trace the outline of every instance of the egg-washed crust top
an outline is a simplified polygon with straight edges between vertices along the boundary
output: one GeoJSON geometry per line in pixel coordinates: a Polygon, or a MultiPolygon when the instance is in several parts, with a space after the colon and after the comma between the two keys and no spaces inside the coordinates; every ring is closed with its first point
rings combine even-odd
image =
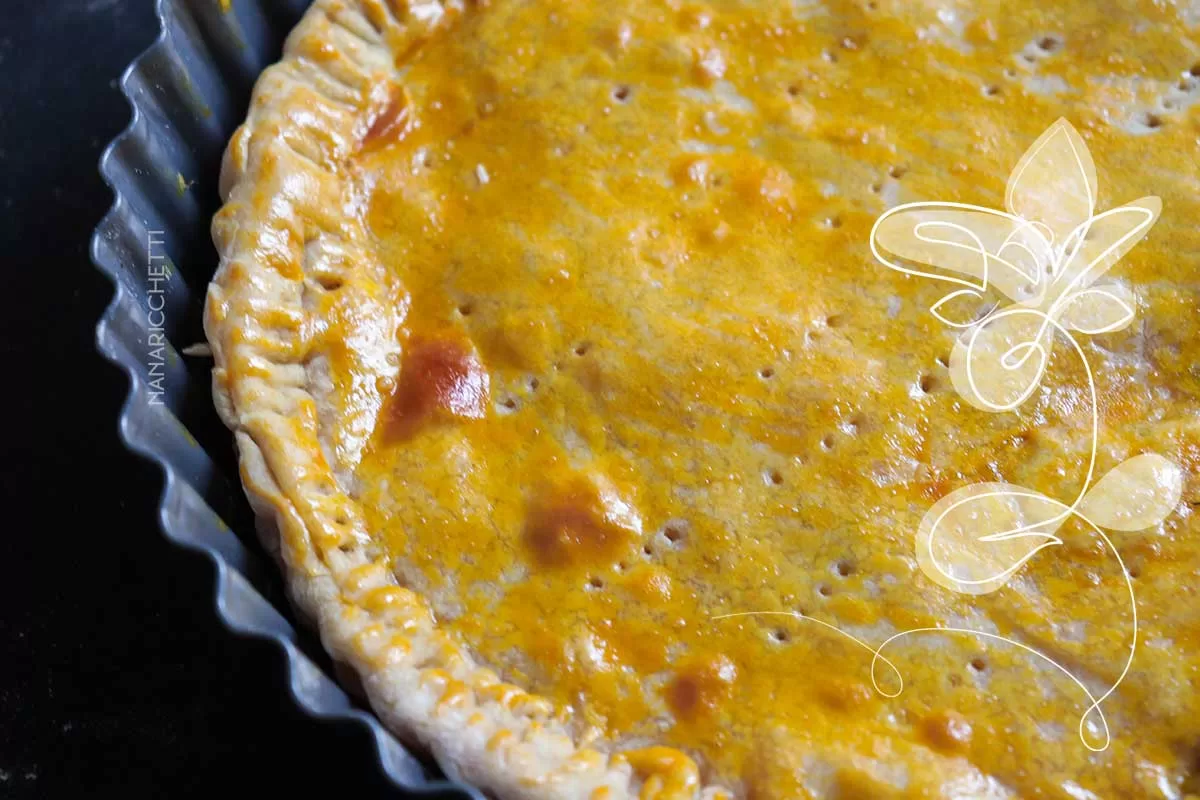
{"type": "Polygon", "coordinates": [[[1171,160],[1199,142],[1200,55],[1191,40],[1147,49],[1184,73],[1137,63],[1097,21],[1106,17],[1160,44],[1174,35],[1168,9],[1139,29],[1137,0],[1082,11],[1088,26],[1075,31],[1047,11],[1046,30],[987,73],[963,66],[1041,12],[1008,16],[885,1],[776,4],[790,16],[751,34],[736,26],[737,2],[644,4],[628,23],[587,5],[416,0],[316,0],[256,86],[248,115],[227,149],[213,234],[221,259],[205,306],[217,408],[237,439],[244,487],[285,568],[292,597],[337,660],[353,667],[373,708],[396,733],[427,746],[465,779],[503,798],[1013,796],[1063,784],[1062,769],[1111,770],[1092,787],[1127,793],[1166,786],[1193,792],[1200,702],[1184,671],[1200,662],[1200,635],[1172,586],[1200,565],[1190,508],[1200,497],[1197,348],[1195,257],[1200,235],[1182,221],[1198,211],[1196,159],[1171,160]],[[865,253],[872,216],[902,200],[939,199],[998,206],[1003,174],[1046,123],[1069,111],[1097,150],[1102,208],[1158,192],[1171,216],[1118,273],[1142,290],[1139,334],[1097,340],[1102,424],[1114,432],[1101,463],[1144,450],[1165,453],[1188,471],[1184,505],[1165,527],[1121,542],[1143,592],[1145,672],[1131,675],[1113,713],[1147,724],[1092,761],[1073,739],[1075,705],[1016,653],[972,654],[959,640],[930,643],[902,700],[888,706],[869,689],[870,653],[789,622],[703,619],[736,611],[805,610],[877,644],[895,630],[951,623],[1017,633],[1102,682],[1127,639],[1119,603],[1072,611],[1070,601],[1113,577],[1093,539],[1069,540],[1063,560],[1030,565],[1005,604],[946,596],[916,572],[907,517],[969,480],[1008,480],[1065,494],[1084,416],[1079,364],[1056,367],[1028,417],[968,416],[953,399],[941,358],[953,340],[924,309],[939,295],[893,274],[860,286],[840,272],[865,253]],[[900,100],[871,87],[924,64],[938,69],[900,100]],[[625,142],[630,129],[648,138],[609,169],[595,143],[625,142]],[[794,259],[794,271],[767,264],[749,281],[738,272],[756,241],[765,259],[794,259]],[[569,31],[557,53],[520,38],[540,25],[569,31]],[[474,53],[447,46],[465,22],[486,18],[474,53]],[[800,53],[794,75],[768,87],[770,59],[800,53]],[[613,235],[612,254],[580,250],[579,229],[613,235]],[[515,116],[505,105],[505,82],[536,82],[515,116]],[[662,47],[636,42],[661,17],[671,26],[662,47]],[[932,48],[919,58],[888,37],[899,30],[932,48]],[[641,85],[611,69],[618,56],[633,60],[641,85]],[[1092,81],[1072,48],[1112,73],[1092,81]],[[671,213],[640,219],[637,211],[666,197],[671,213]],[[763,703],[780,723],[748,729],[758,710],[763,703]],[[1161,141],[1165,159],[1138,157],[1146,141],[1161,141]],[[673,341],[695,342],[696,358],[680,358],[673,341]],[[578,94],[586,115],[562,99],[563,86],[578,94]]]}
{"type": "Polygon", "coordinates": [[[355,504],[328,460],[319,434],[317,402],[305,364],[315,337],[305,310],[305,296],[321,285],[324,269],[371,281],[376,271],[360,220],[351,212],[341,167],[358,148],[384,105],[397,57],[419,45],[454,8],[395,0],[317,0],[288,38],[282,60],[266,70],[257,82],[248,116],[231,141],[222,167],[221,190],[226,203],[212,224],[221,263],[207,296],[205,329],[214,354],[214,398],[222,418],[236,434],[242,481],[258,517],[276,534],[293,602],[318,624],[323,644],[335,658],[354,667],[373,708],[392,729],[425,745],[466,780],[506,798],[680,798],[729,796],[718,787],[702,787],[696,762],[677,750],[656,746],[619,753],[575,737],[565,710],[503,681],[439,629],[422,597],[399,584],[363,525],[355,504]]]}

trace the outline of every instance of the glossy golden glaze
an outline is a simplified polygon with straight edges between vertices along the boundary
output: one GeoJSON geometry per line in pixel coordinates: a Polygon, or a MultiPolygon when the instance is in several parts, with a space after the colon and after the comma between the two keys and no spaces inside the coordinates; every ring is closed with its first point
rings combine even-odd
{"type": "Polygon", "coordinates": [[[354,475],[356,498],[403,580],[428,597],[442,625],[506,679],[575,709],[579,727],[629,746],[656,742],[694,754],[706,777],[756,799],[813,796],[1175,796],[1187,788],[1200,737],[1200,599],[1194,595],[1200,555],[1191,503],[1198,501],[1200,354],[1200,116],[1183,72],[1200,60],[1185,13],[1153,2],[1074,3],[521,3],[498,0],[470,9],[399,62],[399,78],[384,90],[347,174],[376,250],[402,356],[374,373],[348,343],[381,323],[379,313],[328,312],[334,419],[380,419],[354,475]],[[1137,580],[1142,641],[1133,671],[1106,707],[1115,739],[1106,753],[1090,754],[1074,735],[1084,703],[1076,688],[1016,649],[958,635],[916,634],[888,650],[907,682],[899,698],[885,699],[870,686],[870,654],[822,626],[781,617],[713,618],[735,612],[800,610],[876,645],[904,628],[957,625],[1019,638],[1108,686],[1121,669],[1131,630],[1118,568],[1096,539],[1075,528],[996,595],[963,598],[932,584],[916,567],[912,535],[924,510],[951,489],[978,480],[1005,480],[1065,498],[1080,486],[1089,415],[1083,367],[1060,347],[1040,394],[1017,414],[983,414],[956,398],[943,365],[954,335],[926,311],[945,291],[882,269],[866,248],[872,220],[895,202],[929,198],[1000,207],[1008,168],[1051,121],[1065,114],[1084,134],[1099,166],[1102,208],[1149,193],[1164,198],[1162,221],[1112,274],[1130,281],[1142,302],[1134,328],[1087,342],[1102,399],[1100,471],[1141,450],[1164,453],[1188,471],[1183,504],[1163,526],[1117,540],[1137,580]],[[369,377],[375,392],[347,389],[369,377]]]}

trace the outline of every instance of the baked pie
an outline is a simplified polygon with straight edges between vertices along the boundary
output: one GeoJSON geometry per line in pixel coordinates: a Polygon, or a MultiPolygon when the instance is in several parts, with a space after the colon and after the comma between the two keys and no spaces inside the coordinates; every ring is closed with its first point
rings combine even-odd
{"type": "MultiPolygon", "coordinates": [[[[317,0],[262,78],[226,154],[214,234],[221,258],[205,309],[217,407],[236,437],[246,492],[283,563],[294,600],[388,725],[499,798],[1183,797],[1200,791],[1200,544],[1194,510],[1200,485],[1200,9],[1186,3],[827,0],[608,2],[317,0]],[[1010,167],[1059,117],[1095,157],[1100,209],[1149,195],[1162,198],[1162,218],[1110,273],[1136,317],[1047,354],[1044,378],[1019,408],[992,414],[963,399],[951,363],[961,332],[935,313],[946,286],[884,266],[872,251],[872,228],[883,213],[918,200],[1003,208],[1010,167]],[[1130,457],[1155,452],[1179,466],[1182,493],[1164,520],[1145,529],[1104,536],[1077,518],[1063,522],[1053,547],[1022,563],[1001,591],[957,593],[923,572],[914,538],[929,507],[971,483],[1002,482],[1069,499],[1087,479],[1090,445],[1097,478],[1130,457]]],[[[953,300],[982,319],[998,298],[981,290],[953,300]]]]}

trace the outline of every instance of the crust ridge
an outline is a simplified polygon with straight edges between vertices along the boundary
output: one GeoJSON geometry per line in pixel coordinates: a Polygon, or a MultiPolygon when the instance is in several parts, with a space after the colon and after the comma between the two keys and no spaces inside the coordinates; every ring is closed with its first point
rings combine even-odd
{"type": "Polygon", "coordinates": [[[329,456],[309,364],[317,337],[305,311],[305,293],[322,291],[313,270],[339,273],[370,269],[366,233],[345,207],[349,201],[337,171],[364,134],[380,87],[396,72],[396,61],[463,9],[453,2],[386,0],[317,0],[288,38],[281,61],[266,70],[257,82],[246,121],[235,133],[224,156],[221,178],[223,205],[211,227],[221,262],[207,293],[204,327],[214,355],[213,395],[222,420],[235,434],[244,489],[283,565],[293,603],[319,628],[323,645],[338,660],[352,666],[373,709],[391,729],[430,748],[440,760],[466,780],[505,798],[669,799],[729,797],[727,790],[702,784],[697,764],[683,752],[661,746],[620,753],[609,743],[578,736],[570,711],[503,681],[440,629],[423,597],[399,584],[383,555],[374,548],[357,505],[346,488],[347,472],[329,456]],[[337,242],[338,259],[319,259],[321,237],[337,242]]]}

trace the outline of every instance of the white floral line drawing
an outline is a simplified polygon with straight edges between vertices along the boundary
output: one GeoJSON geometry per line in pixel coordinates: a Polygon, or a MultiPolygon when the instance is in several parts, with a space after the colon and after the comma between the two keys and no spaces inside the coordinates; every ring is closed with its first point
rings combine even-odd
{"type": "Polygon", "coordinates": [[[1183,477],[1179,467],[1158,454],[1133,455],[1094,482],[1100,428],[1096,387],[1091,367],[1075,333],[1093,335],[1121,330],[1134,320],[1133,293],[1120,283],[1092,285],[1147,233],[1162,209],[1158,197],[1145,197],[1096,215],[1097,180],[1094,163],[1081,136],[1067,120],[1059,119],[1026,151],[1007,180],[1004,211],[961,203],[922,202],[902,204],[885,212],[875,221],[870,238],[871,254],[886,267],[911,276],[959,286],[928,309],[940,321],[962,331],[952,350],[949,367],[953,387],[970,405],[990,413],[1016,410],[1040,386],[1057,335],[1066,339],[1085,370],[1091,406],[1091,444],[1087,469],[1077,496],[1068,504],[1016,485],[992,482],[963,486],[937,501],[924,515],[916,533],[917,562],[925,574],[946,589],[976,595],[1000,590],[1038,552],[1063,542],[1055,533],[1069,518],[1077,518],[1095,533],[1117,560],[1129,597],[1132,632],[1124,668],[1109,688],[1097,696],[1073,672],[1039,651],[1013,639],[971,629],[940,627],[910,629],[895,634],[875,648],[835,626],[795,611],[725,613],[713,619],[761,615],[782,615],[813,622],[837,632],[873,653],[870,677],[876,692],[895,698],[904,688],[898,668],[881,653],[893,641],[914,633],[966,634],[1010,644],[1038,657],[1073,681],[1091,702],[1079,720],[1078,735],[1089,751],[1105,751],[1112,740],[1101,704],[1114,693],[1133,665],[1138,639],[1137,603],[1131,576],[1116,546],[1103,529],[1134,532],[1162,522],[1180,501],[1183,477]],[[894,692],[880,686],[876,673],[881,660],[897,679],[894,692]],[[992,286],[1013,302],[1002,309],[998,303],[978,312],[992,286]],[[950,308],[967,304],[969,313],[952,317],[950,308]],[[937,267],[951,275],[918,267],[937,267]]]}

